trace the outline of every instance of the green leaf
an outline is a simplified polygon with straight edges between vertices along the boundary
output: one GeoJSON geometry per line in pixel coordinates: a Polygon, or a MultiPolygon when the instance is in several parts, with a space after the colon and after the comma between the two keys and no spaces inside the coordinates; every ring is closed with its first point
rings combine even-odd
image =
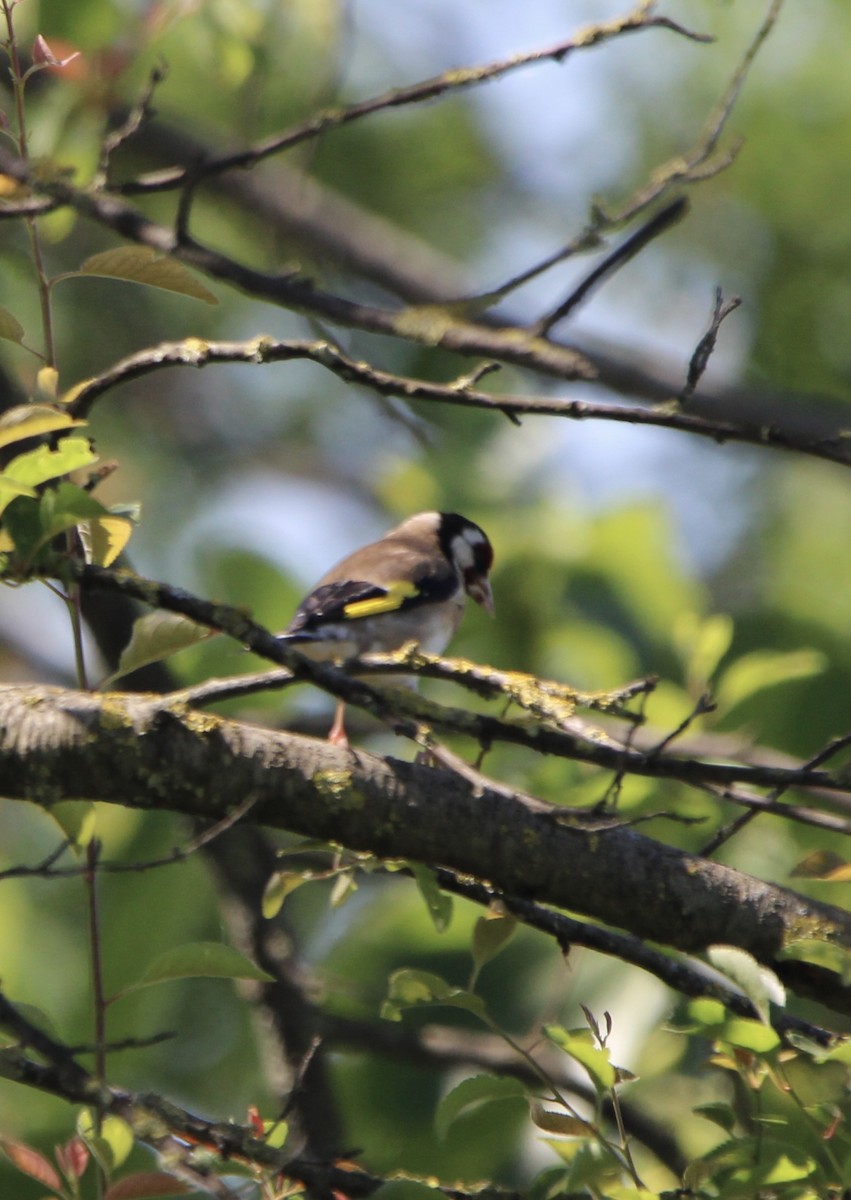
{"type": "Polygon", "coordinates": [[[435,1132],[441,1140],[445,1138],[452,1123],[463,1113],[477,1109],[486,1104],[511,1100],[526,1099],[526,1092],[519,1080],[508,1077],[500,1077],[482,1074],[465,1079],[445,1095],[439,1104],[435,1116],[435,1132]]]}
{"type": "Polygon", "coordinates": [[[18,344],[22,343],[24,335],[24,329],[8,309],[0,305],[0,339],[7,340],[18,344]]]}
{"type": "Polygon", "coordinates": [[[442,934],[449,927],[453,913],[453,904],[452,897],[440,889],[435,872],[429,868],[417,863],[409,863],[408,865],[437,932],[442,934]]]}
{"type": "Polygon", "coordinates": [[[764,1023],[770,1023],[770,1009],[771,1003],[781,1007],[785,1005],[786,999],[785,989],[776,974],[739,947],[716,945],[708,948],[707,957],[712,965],[741,989],[751,1002],[764,1023]]]}
{"type": "Polygon", "coordinates": [[[264,1134],[263,1139],[266,1145],[274,1149],[279,1149],[283,1147],[286,1141],[289,1130],[288,1122],[284,1120],[264,1123],[264,1134]]]}
{"type": "Polygon", "coordinates": [[[13,481],[33,487],[91,464],[97,460],[97,455],[93,451],[87,438],[70,436],[63,439],[55,449],[42,445],[33,450],[17,456],[7,466],[4,473],[5,477],[13,481]]]}
{"type": "Polygon", "coordinates": [[[31,404],[13,406],[0,415],[0,447],[28,438],[40,436],[63,429],[85,425],[85,420],[75,419],[68,414],[50,405],[31,404]]]}
{"type": "Polygon", "coordinates": [[[763,689],[817,674],[824,670],[827,660],[823,653],[814,649],[803,649],[784,653],[758,650],[744,655],[731,664],[720,680],[717,690],[718,703],[725,708],[731,708],[763,689]]]}
{"type": "Polygon", "coordinates": [[[135,1139],[132,1128],[123,1118],[111,1114],[103,1117],[98,1128],[95,1117],[90,1109],[84,1107],[78,1115],[77,1124],[77,1132],[82,1137],[104,1169],[109,1172],[120,1166],[129,1155],[133,1148],[135,1139]]]}
{"type": "Polygon", "coordinates": [[[595,1128],[592,1123],[570,1114],[562,1110],[549,1109],[540,1104],[532,1104],[530,1108],[530,1117],[535,1126],[545,1132],[561,1136],[584,1137],[594,1134],[595,1128]]]}
{"type": "Polygon", "coordinates": [[[462,1008],[487,1021],[487,1016],[484,1003],[480,997],[463,989],[455,988],[439,976],[425,971],[403,968],[392,974],[389,981],[388,996],[382,1007],[381,1014],[385,1019],[400,1020],[403,1008],[424,1004],[430,1004],[462,1008]]]}
{"type": "Polygon", "coordinates": [[[687,1006],[687,1012],[690,1020],[695,1021],[700,1027],[711,1029],[722,1025],[726,1019],[726,1010],[721,1002],[715,999],[707,997],[702,997],[690,1001],[687,1006]]]}
{"type": "Polygon", "coordinates": [[[59,376],[55,367],[48,365],[44,365],[38,371],[36,376],[35,391],[36,398],[49,404],[55,403],[57,399],[59,376]]]}
{"type": "Polygon", "coordinates": [[[194,1194],[193,1190],[176,1178],[163,1172],[150,1171],[135,1173],[113,1183],[104,1194],[104,1200],[158,1200],[162,1197],[179,1196],[194,1194]]]}
{"type": "Polygon", "coordinates": [[[814,850],[793,867],[789,873],[790,878],[807,878],[830,883],[847,882],[851,881],[851,864],[834,851],[826,849],[814,850]]]}
{"type": "Polygon", "coordinates": [[[159,661],[183,649],[187,648],[215,635],[214,631],[183,616],[160,611],[155,611],[138,618],[134,623],[130,640],[122,652],[115,673],[101,683],[101,689],[109,686],[114,680],[151,663],[159,661]]]}
{"type": "Polygon", "coordinates": [[[277,871],[272,874],[267,882],[263,895],[261,908],[263,917],[268,920],[274,918],[278,913],[289,895],[304,884],[312,881],[314,877],[311,871],[277,871]]]}
{"type": "Polygon", "coordinates": [[[175,259],[157,254],[152,248],[141,246],[124,246],[97,254],[84,261],[80,268],[80,274],[106,277],[158,288],[200,300],[212,305],[219,304],[216,296],[200,283],[190,271],[175,259]]]}
{"type": "Polygon", "coordinates": [[[609,1092],[617,1081],[616,1070],[610,1061],[608,1051],[594,1045],[590,1030],[584,1029],[569,1031],[555,1024],[544,1026],[544,1034],[570,1057],[584,1067],[599,1094],[609,1092]]]}
{"type": "Polygon", "coordinates": [[[778,954],[778,958],[782,960],[791,959],[805,962],[820,966],[837,974],[845,985],[851,983],[851,952],[848,948],[818,939],[801,939],[787,943],[778,954]]]}
{"type": "Polygon", "coordinates": [[[689,680],[698,688],[703,687],[711,678],[732,643],[734,628],[732,618],[727,614],[721,613],[712,615],[702,620],[695,611],[687,611],[677,621],[674,630],[674,639],[687,664],[689,680]]]}
{"type": "Polygon", "coordinates": [[[96,806],[91,801],[61,801],[51,805],[46,811],[59,826],[63,834],[77,851],[88,845],[94,835],[97,816],[96,806]]]}
{"type": "Polygon", "coordinates": [[[851,1040],[845,1040],[825,1053],[823,1048],[821,1048],[823,1056],[825,1061],[837,1061],[849,1066],[851,1066],[851,1040]]]}
{"type": "Polygon", "coordinates": [[[92,562],[96,565],[107,567],[111,566],[122,552],[132,535],[134,526],[130,520],[111,515],[91,519],[87,524],[87,533],[92,562]]]}
{"type": "Polygon", "coordinates": [[[4,511],[8,504],[13,500],[20,496],[34,498],[38,495],[35,489],[7,478],[3,475],[0,475],[0,514],[4,511]]]}
{"type": "Polygon", "coordinates": [[[745,1018],[732,1018],[726,1022],[717,1035],[720,1040],[734,1046],[759,1054],[769,1053],[780,1045],[780,1038],[773,1028],[759,1021],[745,1018]]]}
{"type": "Polygon", "coordinates": [[[477,973],[488,962],[499,954],[515,934],[518,924],[515,917],[495,911],[477,919],[473,932],[472,955],[477,973]]]}
{"type": "Polygon", "coordinates": [[[721,1102],[708,1102],[692,1108],[692,1112],[703,1117],[717,1125],[727,1132],[731,1132],[736,1123],[736,1116],[731,1106],[721,1102]]]}
{"type": "Polygon", "coordinates": [[[215,978],[248,979],[263,982],[273,982],[274,978],[231,947],[222,943],[210,942],[195,942],[172,948],[155,958],[140,978],[122,989],[118,996],[123,997],[129,993],[154,984],[187,978],[215,978]]]}

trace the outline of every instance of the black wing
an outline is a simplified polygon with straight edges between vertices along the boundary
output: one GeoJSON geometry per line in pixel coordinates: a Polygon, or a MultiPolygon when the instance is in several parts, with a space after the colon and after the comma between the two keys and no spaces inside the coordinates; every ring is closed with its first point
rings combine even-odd
{"type": "Polygon", "coordinates": [[[301,604],[285,632],[291,634],[314,631],[329,623],[346,620],[345,607],[353,602],[380,598],[387,594],[386,589],[371,583],[359,581],[347,581],[328,584],[319,587],[309,594],[301,604]]]}
{"type": "MultiPolygon", "coordinates": [[[[312,633],[330,624],[359,619],[346,610],[356,603],[389,597],[396,591],[392,586],[387,588],[364,581],[343,581],[323,585],[317,588],[302,602],[284,634],[312,633]]],[[[448,570],[440,573],[426,571],[413,581],[414,594],[394,597],[387,611],[406,611],[425,602],[439,602],[449,599],[459,587],[454,571],[448,570]]]]}

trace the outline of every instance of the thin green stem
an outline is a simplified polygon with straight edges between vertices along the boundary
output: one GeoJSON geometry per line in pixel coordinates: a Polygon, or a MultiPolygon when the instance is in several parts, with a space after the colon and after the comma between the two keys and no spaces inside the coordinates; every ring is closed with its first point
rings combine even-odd
{"type": "MultiPolygon", "coordinates": [[[[17,121],[17,143],[20,157],[25,163],[30,163],[25,107],[25,94],[26,76],[22,69],[12,14],[14,5],[12,0],[2,0],[2,8],[7,30],[6,47],[9,55],[10,69],[17,121]]],[[[55,368],[56,360],[51,303],[50,282],[45,269],[37,221],[32,215],[24,218],[29,238],[39,298],[45,347],[45,365],[55,368]]]]}
{"type": "MultiPolygon", "coordinates": [[[[85,880],[88,914],[91,974],[94,1014],[94,1074],[99,1084],[106,1084],[106,1017],[107,1003],[103,983],[100,925],[97,888],[97,873],[101,844],[93,837],[86,847],[86,865],[85,880]]],[[[102,1197],[105,1185],[105,1175],[99,1164],[96,1176],[98,1200],[102,1197]]],[[[101,1131],[102,1117],[101,1109],[94,1109],[94,1126],[97,1133],[101,1131]]]]}
{"type": "Polygon", "coordinates": [[[71,623],[74,651],[75,665],[78,687],[86,692],[91,690],[87,674],[82,628],[81,591],[79,584],[74,584],[66,600],[71,623]]]}

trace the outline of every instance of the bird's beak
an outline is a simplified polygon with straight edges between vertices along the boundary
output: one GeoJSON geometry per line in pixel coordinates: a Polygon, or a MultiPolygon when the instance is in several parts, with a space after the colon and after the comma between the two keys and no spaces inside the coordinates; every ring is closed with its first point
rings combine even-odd
{"type": "Polygon", "coordinates": [[[489,615],[493,616],[495,612],[494,598],[489,580],[485,575],[475,575],[465,581],[465,588],[469,596],[477,603],[482,606],[489,615]]]}

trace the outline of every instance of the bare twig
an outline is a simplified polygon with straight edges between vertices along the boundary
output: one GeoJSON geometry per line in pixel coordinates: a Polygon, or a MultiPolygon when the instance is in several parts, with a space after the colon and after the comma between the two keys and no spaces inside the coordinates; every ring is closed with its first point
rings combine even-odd
{"type": "MultiPolygon", "coordinates": [[[[590,48],[612,38],[641,30],[657,28],[669,30],[693,41],[707,43],[713,40],[710,36],[695,32],[666,17],[648,15],[647,4],[638,4],[630,14],[586,28],[572,37],[545,48],[522,53],[484,65],[449,70],[437,76],[410,86],[393,89],[378,96],[346,107],[325,110],[296,128],[270,137],[244,150],[212,159],[196,169],[205,177],[254,164],[313,139],[331,130],[394,108],[421,103],[491,81],[521,68],[549,60],[560,63],[577,50],[590,48]]],[[[187,178],[187,169],[176,167],[123,184],[120,189],[124,194],[168,190],[183,186],[187,178]]]]}
{"type": "Polygon", "coordinates": [[[713,315],[709,327],[698,343],[690,360],[686,382],[679,397],[680,404],[685,405],[694,393],[702,378],[714,350],[721,324],[741,303],[741,299],[735,296],[725,301],[720,287],[716,289],[713,315]]]}
{"type": "Polygon", "coordinates": [[[594,268],[550,314],[540,319],[535,326],[536,331],[542,335],[548,334],[555,325],[565,318],[589,296],[593,290],[615,271],[630,261],[653,240],[668,230],[684,216],[688,208],[688,201],[681,196],[665,207],[609,254],[594,268]]]}
{"type": "Polygon", "coordinates": [[[109,133],[103,140],[98,168],[93,180],[93,186],[100,188],[107,185],[112,156],[118,149],[135,135],[141,126],[152,114],[152,102],[156,88],[166,79],[167,69],[162,64],[151,69],[148,81],[139,100],[124,117],[120,124],[109,133]]]}

